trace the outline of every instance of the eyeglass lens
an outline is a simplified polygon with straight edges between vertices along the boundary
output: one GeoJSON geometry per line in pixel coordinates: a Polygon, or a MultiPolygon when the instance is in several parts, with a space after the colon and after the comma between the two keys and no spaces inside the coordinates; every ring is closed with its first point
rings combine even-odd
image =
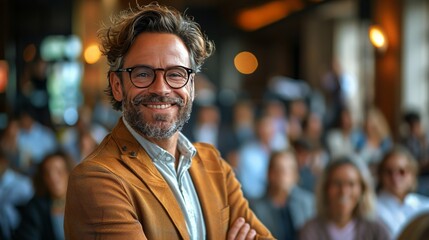
{"type": "MultiPolygon", "coordinates": [[[[139,87],[146,87],[150,85],[154,81],[156,77],[155,71],[163,69],[152,69],[148,67],[140,66],[142,67],[137,67],[132,70],[130,74],[132,82],[139,87]]],[[[173,67],[175,68],[164,69],[164,77],[167,82],[170,86],[175,88],[179,88],[184,86],[188,80],[189,75],[186,69],[179,67],[173,67]]]]}

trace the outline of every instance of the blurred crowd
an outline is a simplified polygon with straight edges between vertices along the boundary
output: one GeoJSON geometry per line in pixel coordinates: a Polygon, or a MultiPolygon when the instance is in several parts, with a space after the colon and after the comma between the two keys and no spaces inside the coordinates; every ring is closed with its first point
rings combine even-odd
{"type": "MultiPolygon", "coordinates": [[[[72,126],[60,126],[54,127],[43,124],[40,120],[40,112],[30,104],[25,104],[19,109],[18,114],[10,117],[6,128],[1,131],[0,142],[0,239],[64,239],[63,223],[64,217],[65,197],[67,188],[68,176],[74,166],[95,149],[108,132],[109,126],[97,121],[98,117],[102,115],[98,108],[91,111],[87,108],[82,108],[78,121],[72,126]],[[96,118],[92,116],[99,113],[96,118]]],[[[118,113],[112,113],[110,117],[118,118],[118,113]]]]}
{"type": "Polygon", "coordinates": [[[194,141],[208,142],[217,146],[222,155],[234,168],[244,194],[249,200],[251,207],[256,214],[278,239],[398,239],[408,223],[421,214],[429,214],[429,132],[423,125],[421,117],[417,112],[404,112],[401,127],[401,136],[395,139],[382,112],[375,107],[366,108],[362,123],[355,121],[350,110],[344,105],[335,110],[336,114],[328,118],[311,108],[311,100],[307,98],[300,98],[284,101],[278,98],[268,98],[260,105],[245,100],[236,102],[229,113],[214,105],[202,105],[197,108],[195,120],[183,132],[194,141]],[[222,123],[222,113],[231,117],[227,124],[222,123]]]}
{"type": "MultiPolygon", "coordinates": [[[[323,114],[319,107],[315,108],[313,97],[287,99],[271,96],[258,103],[239,99],[228,111],[214,104],[202,104],[195,109],[194,118],[183,132],[192,140],[211,143],[217,147],[226,161],[232,165],[253,211],[278,239],[410,239],[409,235],[402,236],[410,222],[423,216],[429,216],[429,133],[418,112],[411,111],[403,113],[401,125],[393,127],[401,129],[399,137],[394,136],[383,113],[373,105],[365,110],[360,122],[346,104],[338,98],[331,105],[325,104],[323,114]]],[[[326,98],[324,103],[330,102],[326,98]]]]}
{"type": "MultiPolygon", "coordinates": [[[[326,111],[321,112],[310,97],[286,99],[270,97],[256,103],[248,99],[239,99],[226,108],[216,104],[196,104],[190,121],[182,131],[191,141],[211,143],[218,148],[225,161],[231,164],[253,211],[278,239],[355,239],[402,239],[410,222],[429,212],[429,133],[417,112],[404,112],[403,121],[401,136],[394,140],[386,120],[381,111],[374,107],[366,108],[362,122],[357,122],[347,104],[325,105],[326,111]]],[[[22,105],[17,114],[10,116],[7,127],[0,134],[0,239],[64,239],[62,226],[68,175],[73,167],[94,150],[114,125],[121,113],[111,111],[110,103],[100,102],[94,107],[81,107],[78,122],[72,126],[53,126],[45,123],[39,111],[30,104],[22,105]]],[[[338,103],[338,99],[326,99],[325,103],[338,103]]]]}

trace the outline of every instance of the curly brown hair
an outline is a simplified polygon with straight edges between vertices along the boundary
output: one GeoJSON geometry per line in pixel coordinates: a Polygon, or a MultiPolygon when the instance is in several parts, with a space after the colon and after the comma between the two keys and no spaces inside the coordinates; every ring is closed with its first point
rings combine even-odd
{"type": "MultiPolygon", "coordinates": [[[[173,8],[159,5],[155,2],[145,6],[137,5],[136,9],[131,8],[125,11],[120,12],[118,15],[111,18],[112,25],[108,26],[105,25],[99,30],[98,35],[101,41],[101,51],[107,58],[109,66],[108,79],[111,72],[123,67],[124,58],[138,35],[145,32],[164,33],[169,33],[174,34],[182,40],[190,53],[191,64],[191,68],[198,72],[203,64],[204,60],[212,54],[214,50],[214,45],[201,30],[199,25],[191,18],[173,8]]],[[[110,97],[112,105],[115,110],[121,110],[123,103],[114,99],[110,83],[108,80],[109,84],[105,92],[110,97]]]]}

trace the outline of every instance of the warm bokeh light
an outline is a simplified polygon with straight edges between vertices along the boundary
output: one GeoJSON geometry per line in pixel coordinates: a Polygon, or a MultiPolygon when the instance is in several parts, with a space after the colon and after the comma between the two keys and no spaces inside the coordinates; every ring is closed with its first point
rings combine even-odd
{"type": "Polygon", "coordinates": [[[100,59],[101,53],[99,49],[97,44],[91,44],[93,45],[89,45],[85,50],[84,55],[85,62],[89,64],[93,64],[97,62],[100,59]]]}
{"type": "Polygon", "coordinates": [[[387,45],[387,41],[384,33],[380,27],[376,26],[371,26],[369,30],[369,36],[370,40],[373,45],[374,46],[379,49],[385,49],[387,45]]]}
{"type": "Polygon", "coordinates": [[[0,93],[2,93],[6,91],[7,84],[8,82],[8,63],[4,60],[0,60],[0,93]]]}
{"type": "Polygon", "coordinates": [[[33,44],[28,44],[24,49],[23,54],[23,58],[25,62],[30,62],[35,59],[36,53],[36,46],[33,44]]]}
{"type": "Polygon", "coordinates": [[[240,73],[245,74],[250,74],[254,72],[257,69],[258,65],[258,61],[254,54],[253,54],[250,52],[245,51],[243,52],[238,53],[234,59],[234,64],[236,68],[240,73]]]}
{"type": "Polygon", "coordinates": [[[286,1],[272,1],[264,4],[260,6],[245,9],[240,12],[237,17],[237,24],[243,29],[247,31],[253,31],[268,25],[277,21],[285,17],[290,13],[298,10],[302,8],[303,6],[302,2],[298,0],[294,0],[286,1]]]}
{"type": "Polygon", "coordinates": [[[102,1],[102,6],[104,7],[106,11],[110,12],[115,9],[118,4],[118,0],[102,0],[101,3],[102,1]]]}

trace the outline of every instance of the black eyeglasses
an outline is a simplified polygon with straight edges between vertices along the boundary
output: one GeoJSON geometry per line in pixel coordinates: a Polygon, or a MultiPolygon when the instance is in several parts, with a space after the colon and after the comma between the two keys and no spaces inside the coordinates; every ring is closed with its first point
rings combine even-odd
{"type": "Polygon", "coordinates": [[[162,68],[156,68],[156,69],[146,66],[141,65],[139,66],[115,70],[115,72],[128,72],[131,81],[135,87],[140,88],[146,88],[150,86],[154,82],[156,78],[156,71],[164,71],[164,79],[169,86],[174,89],[179,89],[185,86],[189,80],[190,75],[195,71],[192,69],[181,66],[176,66],[164,69],[162,68]]]}

